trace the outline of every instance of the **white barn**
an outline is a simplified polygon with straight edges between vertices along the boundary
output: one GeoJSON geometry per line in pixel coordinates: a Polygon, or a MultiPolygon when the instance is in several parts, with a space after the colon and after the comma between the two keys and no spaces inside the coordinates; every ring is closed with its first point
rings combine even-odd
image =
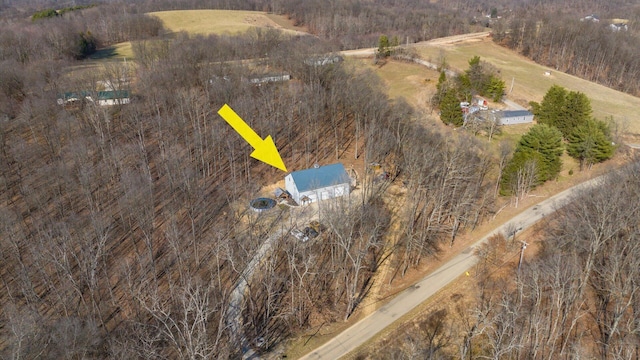
{"type": "Polygon", "coordinates": [[[503,111],[497,112],[496,117],[497,120],[500,125],[510,125],[517,124],[532,123],[534,115],[530,112],[526,110],[516,110],[512,111],[503,111]]]}
{"type": "Polygon", "coordinates": [[[301,205],[321,200],[325,200],[350,194],[350,178],[341,163],[334,164],[292,172],[285,177],[285,185],[286,189],[297,203],[301,205]]]}

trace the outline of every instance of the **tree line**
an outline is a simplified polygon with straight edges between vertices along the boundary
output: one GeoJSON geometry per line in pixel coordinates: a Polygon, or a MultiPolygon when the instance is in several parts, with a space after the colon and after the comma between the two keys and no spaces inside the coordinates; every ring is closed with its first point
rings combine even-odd
{"type": "MultiPolygon", "coordinates": [[[[533,12],[515,16],[494,30],[494,40],[500,44],[517,51],[538,63],[634,95],[640,94],[639,82],[640,72],[640,63],[637,54],[637,49],[640,44],[640,39],[636,28],[638,21],[630,21],[631,31],[612,31],[604,22],[580,21],[580,16],[574,14],[564,15],[541,14],[533,12]]],[[[628,18],[634,12],[620,12],[617,17],[628,18]]]]}
{"type": "MultiPolygon", "coordinates": [[[[289,168],[308,168],[314,164],[339,161],[351,153],[366,164],[373,162],[390,164],[394,178],[406,182],[414,195],[402,217],[404,231],[397,243],[400,273],[436,253],[441,245],[453,243],[458,233],[479,223],[490,205],[486,175],[493,159],[485,155],[481,145],[459,146],[469,140],[453,140],[423,128],[411,120],[418,116],[407,103],[389,101],[379,80],[369,72],[355,71],[341,62],[319,67],[304,61],[326,50],[320,42],[280,36],[268,31],[239,35],[235,38],[178,36],[172,41],[142,42],[133,48],[139,61],[134,71],[121,63],[106,65],[104,69],[69,79],[56,72],[32,82],[26,69],[44,65],[32,58],[22,66],[22,86],[0,122],[0,219],[0,243],[3,310],[0,353],[4,357],[48,357],[182,358],[238,356],[242,344],[226,321],[231,290],[266,237],[283,228],[285,235],[295,222],[285,210],[256,218],[243,206],[263,186],[281,179],[281,175],[249,158],[251,148],[214,112],[227,102],[259,133],[273,136],[289,168]],[[65,108],[55,102],[59,91],[95,87],[96,81],[107,81],[119,88],[129,87],[134,77],[136,98],[126,105],[104,108],[90,102],[65,108]],[[292,74],[293,82],[255,87],[241,78],[267,67],[292,74]],[[270,49],[267,59],[251,66],[230,60],[252,53],[225,55],[230,43],[246,44],[255,51],[270,49]]],[[[371,285],[371,279],[384,255],[392,209],[385,201],[387,182],[377,182],[369,175],[362,184],[363,202],[355,206],[339,201],[322,204],[320,221],[328,228],[320,241],[305,245],[287,236],[280,237],[251,280],[242,314],[244,335],[264,338],[263,349],[271,349],[288,336],[309,327],[314,319],[343,320],[354,314],[371,285]]]]}

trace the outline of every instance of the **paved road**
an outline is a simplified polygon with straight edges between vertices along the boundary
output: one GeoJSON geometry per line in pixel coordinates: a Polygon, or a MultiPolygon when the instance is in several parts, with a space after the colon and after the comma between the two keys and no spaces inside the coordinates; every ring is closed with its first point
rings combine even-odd
{"type": "Polygon", "coordinates": [[[595,186],[602,181],[604,176],[601,176],[568,189],[527,209],[504,224],[496,228],[492,232],[464,250],[451,260],[432,273],[398,295],[387,304],[341,333],[324,345],[305,356],[301,359],[337,359],[345,355],[367,341],[379,332],[413,309],[474,266],[478,260],[474,250],[492,236],[499,233],[505,234],[515,229],[521,231],[531,226],[541,219],[568,203],[572,196],[581,190],[595,186]]]}

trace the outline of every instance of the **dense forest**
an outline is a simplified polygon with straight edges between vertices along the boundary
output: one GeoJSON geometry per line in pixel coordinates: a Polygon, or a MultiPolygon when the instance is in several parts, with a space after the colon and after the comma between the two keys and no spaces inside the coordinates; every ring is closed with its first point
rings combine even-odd
{"type": "Polygon", "coordinates": [[[382,359],[412,359],[416,358],[439,359],[537,359],[556,358],[635,359],[640,356],[640,333],[639,328],[640,286],[638,275],[640,254],[637,205],[640,182],[637,163],[607,176],[602,186],[582,193],[566,206],[537,226],[535,240],[541,247],[534,258],[518,267],[518,253],[524,239],[495,237],[479,251],[480,261],[471,294],[455,293],[441,304],[437,304],[425,315],[382,343],[377,353],[369,358],[382,359]],[[464,300],[466,294],[470,300],[464,300]]]}
{"type": "MultiPolygon", "coordinates": [[[[463,132],[455,135],[419,125],[422,114],[401,100],[390,101],[376,76],[341,63],[315,67],[307,59],[339,49],[374,46],[381,33],[411,42],[471,31],[484,26],[496,27],[497,40],[524,51],[530,29],[525,25],[518,41],[516,35],[517,9],[556,10],[570,7],[564,2],[486,2],[344,1],[247,0],[106,2],[75,2],[3,0],[0,4],[0,280],[0,358],[239,358],[247,339],[262,339],[259,351],[269,351],[291,336],[321,323],[350,319],[368,292],[389,243],[393,242],[394,270],[400,276],[437,255],[443,246],[452,246],[459,234],[480,224],[494,210],[502,170],[511,149],[495,155],[483,140],[463,132]],[[260,134],[271,134],[290,170],[355,158],[358,162],[384,164],[390,171],[386,182],[366,172],[360,180],[361,197],[356,203],[338,200],[321,203],[322,241],[302,243],[287,234],[297,220],[287,208],[260,215],[247,211],[246,202],[283,175],[249,158],[251,150],[215,113],[226,102],[260,134]],[[253,30],[241,35],[199,36],[167,35],[162,23],[144,12],[179,8],[211,8],[261,10],[285,14],[317,36],[286,36],[274,30],[253,30]],[[63,107],[56,102],[62,92],[96,90],[99,82],[135,93],[130,104],[102,108],[89,100],[63,107]],[[251,279],[240,314],[242,326],[232,325],[232,291],[267,238],[274,243],[251,279]],[[135,63],[108,62],[104,67],[81,71],[92,51],[132,39],[135,63]],[[245,81],[248,76],[265,74],[267,70],[292,74],[292,82],[257,86],[245,81]],[[493,7],[503,23],[486,20],[493,7]],[[55,15],[46,9],[80,7],[55,15]],[[388,200],[390,192],[402,199],[402,207],[388,200]],[[235,60],[262,58],[257,66],[235,60]]],[[[488,274],[468,315],[470,327],[460,332],[461,356],[554,357],[578,349],[588,355],[630,357],[637,342],[637,292],[634,286],[633,209],[635,176],[621,174],[613,193],[590,194],[550,222],[543,233],[549,240],[538,259],[524,268],[515,285],[504,286],[488,274]],[[625,254],[615,262],[607,262],[606,252],[625,254]],[[535,337],[541,328],[550,329],[543,339],[535,337]],[[525,287],[539,297],[523,297],[525,287]],[[524,329],[518,338],[513,328],[524,329]]],[[[619,69],[596,49],[588,56],[578,56],[580,40],[558,33],[555,38],[575,54],[570,61],[530,44],[526,54],[543,54],[571,72],[572,66],[603,82],[636,77],[634,61],[619,69]],[[594,73],[592,61],[608,65],[594,73]]],[[[625,2],[593,3],[591,10],[611,11],[625,2]]],[[[612,35],[634,44],[634,32],[612,34],[602,31],[603,42],[612,35]]],[[[428,350],[431,355],[456,358],[459,354],[441,351],[428,350]]],[[[538,31],[553,29],[544,23],[538,31]]]]}
{"type": "Polygon", "coordinates": [[[296,220],[286,208],[261,217],[250,213],[244,204],[266,186],[283,176],[249,158],[250,149],[215,113],[226,102],[260,133],[273,136],[287,165],[293,169],[342,160],[354,152],[363,163],[393,164],[391,178],[405,183],[406,190],[416,194],[397,217],[404,234],[394,243],[401,274],[438,252],[441,242],[453,243],[458,232],[478,224],[491,206],[493,182],[487,177],[494,161],[481,142],[467,136],[451,139],[414,123],[415,111],[403,101],[390,102],[377,78],[339,63],[322,66],[310,65],[304,60],[333,47],[311,37],[287,37],[275,31],[255,31],[236,36],[191,37],[182,34],[170,39],[159,37],[163,30],[155,19],[131,12],[129,16],[116,17],[117,5],[104,5],[44,18],[11,21],[11,31],[2,32],[3,98],[0,126],[0,210],[1,296],[0,355],[9,358],[223,358],[239,356],[245,338],[264,338],[261,350],[271,349],[292,334],[308,328],[315,321],[339,321],[349,318],[370,289],[370,280],[383,256],[392,214],[396,211],[383,197],[391,182],[377,182],[365,174],[361,181],[362,199],[352,205],[344,200],[322,204],[323,241],[303,244],[286,234],[296,220]],[[83,63],[71,49],[77,32],[64,29],[89,29],[101,45],[134,38],[135,64],[113,62],[88,72],[71,73],[68,67],[83,63]],[[98,82],[136,91],[130,104],[102,107],[87,100],[61,107],[55,99],[63,92],[95,89],[98,82]],[[272,250],[252,279],[240,317],[244,327],[230,326],[231,292],[262,242],[275,235],[272,250]],[[292,74],[293,82],[258,86],[242,80],[263,68],[228,60],[259,57],[267,49],[272,50],[262,66],[292,74]]]}

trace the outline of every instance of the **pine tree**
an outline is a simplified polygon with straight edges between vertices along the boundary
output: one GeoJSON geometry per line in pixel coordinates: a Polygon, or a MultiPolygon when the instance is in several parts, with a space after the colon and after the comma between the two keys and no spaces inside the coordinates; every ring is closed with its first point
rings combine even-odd
{"type": "Polygon", "coordinates": [[[562,132],[564,137],[567,138],[577,126],[584,124],[591,119],[592,111],[590,101],[584,93],[571,91],[566,96],[564,106],[559,118],[556,122],[558,129],[562,132]]]}
{"type": "Polygon", "coordinates": [[[585,167],[590,168],[593,164],[604,161],[612,157],[615,150],[615,146],[612,142],[609,136],[609,130],[607,124],[601,121],[591,119],[576,127],[568,137],[567,153],[571,156],[579,160],[581,169],[585,167]]]}
{"type": "Polygon", "coordinates": [[[560,172],[562,164],[560,158],[564,150],[562,139],[562,135],[560,131],[554,127],[543,124],[537,124],[522,136],[516,149],[516,153],[520,149],[529,149],[538,153],[543,157],[544,162],[540,167],[538,175],[539,180],[542,182],[555,178],[560,172]]]}
{"type": "Polygon", "coordinates": [[[542,101],[540,104],[532,103],[532,107],[538,123],[557,127],[557,120],[561,117],[565,103],[567,93],[566,89],[557,85],[553,85],[544,96],[542,101]]]}
{"type": "Polygon", "coordinates": [[[515,152],[512,158],[503,170],[500,182],[501,195],[515,195],[520,197],[542,182],[539,177],[539,173],[542,169],[545,163],[542,155],[530,149],[522,148],[515,152]]]}
{"type": "Polygon", "coordinates": [[[464,125],[464,119],[460,105],[459,99],[457,97],[453,89],[444,90],[444,94],[440,106],[441,115],[441,120],[446,124],[452,124],[457,127],[464,125]]]}
{"type": "Polygon", "coordinates": [[[590,119],[592,111],[590,101],[586,95],[582,93],[573,91],[569,92],[564,88],[555,84],[548,90],[540,104],[533,102],[530,103],[532,110],[536,117],[538,123],[557,127],[562,133],[566,140],[575,127],[585,123],[590,119]]]}
{"type": "Polygon", "coordinates": [[[504,81],[497,77],[492,75],[484,91],[485,95],[490,97],[495,103],[501,100],[505,90],[505,85],[504,81]]]}
{"type": "Polygon", "coordinates": [[[510,194],[517,190],[520,193],[528,191],[528,189],[522,189],[521,185],[522,179],[517,177],[521,177],[526,166],[529,169],[535,169],[535,174],[530,174],[527,182],[532,188],[546,181],[554,178],[559,174],[562,164],[560,158],[564,150],[562,140],[562,135],[559,130],[554,127],[544,124],[537,124],[522,136],[514,152],[513,157],[503,171],[501,183],[501,189],[503,194],[510,194]]]}
{"type": "Polygon", "coordinates": [[[388,37],[385,35],[381,35],[379,38],[379,47],[376,56],[380,58],[385,58],[391,55],[390,46],[390,45],[388,37]]]}

